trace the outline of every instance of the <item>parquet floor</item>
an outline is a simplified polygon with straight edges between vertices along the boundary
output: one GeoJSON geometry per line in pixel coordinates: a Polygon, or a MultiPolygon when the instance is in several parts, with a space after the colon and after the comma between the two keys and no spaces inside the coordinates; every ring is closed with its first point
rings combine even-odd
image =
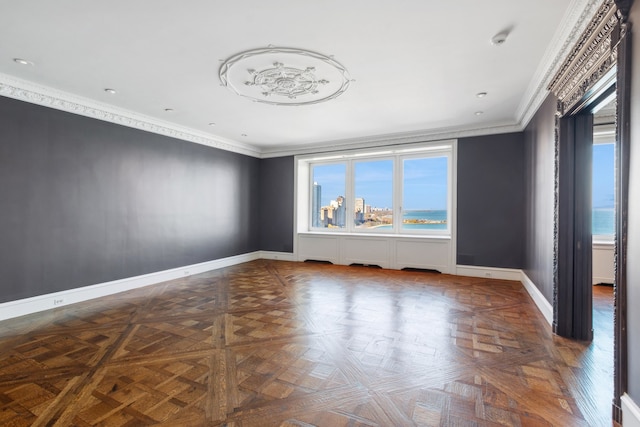
{"type": "Polygon", "coordinates": [[[609,343],[599,337],[592,343],[571,342],[554,336],[520,283],[414,272],[261,260],[0,323],[0,426],[285,426],[610,426],[611,390],[611,361],[605,361],[609,343]]]}

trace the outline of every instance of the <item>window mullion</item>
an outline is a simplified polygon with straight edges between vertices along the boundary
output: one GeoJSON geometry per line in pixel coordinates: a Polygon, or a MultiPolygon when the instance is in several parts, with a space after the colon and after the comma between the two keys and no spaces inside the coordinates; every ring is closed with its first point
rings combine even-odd
{"type": "Polygon", "coordinates": [[[402,196],[403,194],[402,181],[403,177],[402,164],[402,156],[395,156],[394,162],[393,187],[394,218],[394,231],[397,235],[402,232],[403,204],[402,196]]]}
{"type": "Polygon", "coordinates": [[[353,160],[348,160],[346,167],[346,177],[345,204],[345,219],[346,223],[345,225],[346,231],[350,233],[354,231],[354,227],[353,206],[355,197],[354,192],[355,181],[354,176],[354,169],[353,160]]]}

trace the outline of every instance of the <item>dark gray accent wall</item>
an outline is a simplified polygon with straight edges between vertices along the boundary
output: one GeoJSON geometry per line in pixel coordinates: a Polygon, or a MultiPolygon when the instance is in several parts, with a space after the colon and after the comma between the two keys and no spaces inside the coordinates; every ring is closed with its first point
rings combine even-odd
{"type": "Polygon", "coordinates": [[[294,226],[294,156],[270,158],[261,160],[260,189],[260,248],[263,250],[293,253],[294,226]]]}
{"type": "Polygon", "coordinates": [[[0,302],[14,300],[154,272],[259,250],[257,213],[259,206],[260,160],[245,156],[6,98],[0,97],[0,234],[2,241],[0,248],[0,302]]]}
{"type": "Polygon", "coordinates": [[[554,194],[555,121],[556,105],[556,97],[549,95],[530,122],[524,131],[525,149],[525,231],[524,235],[525,249],[523,270],[548,301],[552,304],[553,298],[553,264],[554,194]]]}
{"type": "Polygon", "coordinates": [[[640,305],[640,4],[637,0],[632,7],[630,20],[633,24],[632,35],[632,62],[631,66],[632,74],[631,91],[631,122],[630,173],[629,192],[627,273],[627,298],[628,376],[628,393],[637,405],[640,405],[640,310],[637,309],[640,305]]]}
{"type": "Polygon", "coordinates": [[[458,142],[457,197],[457,264],[464,265],[510,268],[521,268],[523,264],[524,243],[523,239],[524,223],[524,179],[523,170],[524,154],[523,133],[518,133],[462,138],[458,142]]]}

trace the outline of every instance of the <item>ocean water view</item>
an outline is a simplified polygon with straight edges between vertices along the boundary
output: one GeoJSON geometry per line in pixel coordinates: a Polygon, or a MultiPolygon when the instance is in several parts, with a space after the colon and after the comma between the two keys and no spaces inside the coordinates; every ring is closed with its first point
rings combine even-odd
{"type": "Polygon", "coordinates": [[[594,208],[592,211],[592,235],[610,235],[614,234],[615,230],[615,208],[594,208]]]}
{"type": "MultiPolygon", "coordinates": [[[[441,230],[447,230],[447,210],[414,210],[412,211],[405,211],[402,225],[403,229],[441,230]],[[434,223],[422,222],[420,221],[434,221],[434,223]]],[[[592,210],[592,235],[610,235],[614,234],[615,218],[615,210],[612,208],[596,208],[592,210]]],[[[391,225],[382,225],[376,228],[391,228],[391,225]]]]}
{"type": "MultiPolygon", "coordinates": [[[[448,225],[447,222],[447,210],[409,210],[411,211],[404,211],[402,229],[429,230],[446,230],[448,225]]],[[[392,227],[392,225],[382,225],[375,228],[381,228],[383,229],[392,227]]]]}

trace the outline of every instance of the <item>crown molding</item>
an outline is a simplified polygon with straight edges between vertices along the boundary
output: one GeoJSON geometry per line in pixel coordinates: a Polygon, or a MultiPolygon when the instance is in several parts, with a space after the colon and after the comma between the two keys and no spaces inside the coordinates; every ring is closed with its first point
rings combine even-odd
{"type": "Polygon", "coordinates": [[[528,124],[549,94],[547,87],[601,5],[604,0],[572,0],[553,40],[540,63],[516,113],[516,122],[479,128],[453,129],[438,129],[407,133],[379,135],[349,139],[316,142],[292,146],[259,147],[213,136],[205,133],[82,97],[36,84],[0,73],[0,95],[80,115],[223,150],[234,152],[258,158],[266,158],[333,151],[366,148],[388,145],[394,145],[515,132],[521,132],[528,124]]]}
{"type": "Polygon", "coordinates": [[[388,145],[396,145],[493,134],[520,132],[524,128],[515,123],[481,128],[460,129],[437,129],[432,131],[379,135],[349,139],[328,141],[285,147],[281,146],[261,148],[219,138],[213,138],[209,135],[164,121],[82,97],[16,78],[0,73],[0,95],[18,100],[96,119],[211,147],[259,158],[266,158],[364,148],[388,145]]]}
{"type": "Polygon", "coordinates": [[[616,69],[618,49],[612,49],[614,38],[620,35],[615,31],[619,29],[619,20],[618,11],[613,0],[605,0],[586,28],[581,37],[565,60],[548,87],[557,98],[558,102],[558,114],[563,115],[571,109],[579,108],[579,103],[583,101],[587,95],[593,92],[598,93],[607,87],[616,78],[615,67],[616,69]]]}
{"type": "Polygon", "coordinates": [[[211,137],[210,135],[164,121],[82,97],[12,77],[0,73],[0,95],[18,100],[96,119],[161,135],[224,150],[259,158],[261,154],[260,148],[231,141],[211,137]]]}
{"type": "Polygon", "coordinates": [[[549,94],[548,87],[552,79],[556,74],[589,24],[592,18],[598,11],[604,0],[573,0],[568,7],[567,11],[542,60],[539,65],[531,82],[516,113],[517,120],[525,128],[549,94]]]}
{"type": "Polygon", "coordinates": [[[434,130],[430,132],[419,132],[379,135],[357,138],[330,141],[287,147],[278,146],[274,147],[267,147],[262,150],[261,158],[267,158],[322,153],[326,152],[352,150],[417,143],[478,136],[502,134],[523,131],[523,127],[518,124],[506,124],[488,127],[460,129],[434,130]]]}

